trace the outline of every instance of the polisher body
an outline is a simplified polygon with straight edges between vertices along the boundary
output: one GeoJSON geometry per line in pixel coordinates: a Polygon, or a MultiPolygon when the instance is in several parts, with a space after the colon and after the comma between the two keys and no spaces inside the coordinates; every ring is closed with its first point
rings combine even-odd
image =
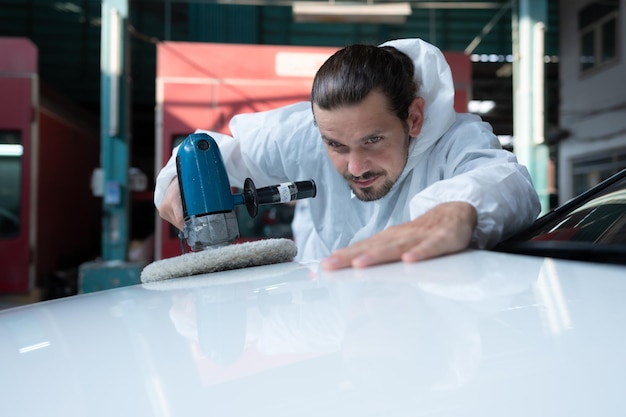
{"type": "Polygon", "coordinates": [[[179,148],[176,160],[179,185],[182,202],[184,221],[184,227],[183,234],[190,248],[195,251],[210,247],[228,244],[239,237],[240,233],[235,212],[235,205],[242,202],[241,196],[233,195],[221,153],[214,139],[208,135],[200,133],[188,135],[179,148]]]}
{"type": "Polygon", "coordinates": [[[223,159],[216,141],[206,133],[195,133],[187,136],[179,148],[176,159],[178,179],[182,202],[184,221],[183,235],[192,251],[196,251],[230,244],[240,236],[235,207],[244,203],[251,217],[256,217],[260,204],[271,204],[284,203],[298,199],[316,197],[316,186],[313,180],[285,183],[257,189],[250,178],[246,179],[242,194],[233,194],[223,159]]]}

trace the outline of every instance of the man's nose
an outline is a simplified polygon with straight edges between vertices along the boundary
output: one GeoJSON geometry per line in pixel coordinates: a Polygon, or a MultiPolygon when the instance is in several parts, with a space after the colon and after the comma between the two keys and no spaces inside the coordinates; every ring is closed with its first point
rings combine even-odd
{"type": "Polygon", "coordinates": [[[348,169],[349,173],[355,177],[359,177],[369,170],[369,159],[366,153],[360,150],[354,150],[349,153],[348,159],[348,169]]]}

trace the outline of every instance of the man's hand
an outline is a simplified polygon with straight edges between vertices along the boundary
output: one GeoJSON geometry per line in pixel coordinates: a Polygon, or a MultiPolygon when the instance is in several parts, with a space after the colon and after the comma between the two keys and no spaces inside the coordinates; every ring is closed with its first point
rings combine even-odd
{"type": "Polygon", "coordinates": [[[171,182],[165,191],[163,200],[157,209],[161,217],[172,224],[180,230],[182,230],[184,226],[184,222],[181,198],[177,176],[171,182]]]}
{"type": "Polygon", "coordinates": [[[397,261],[412,262],[423,260],[461,251],[467,248],[471,241],[477,221],[476,209],[470,204],[463,202],[448,202],[436,206],[414,220],[387,229],[368,239],[356,243],[348,247],[337,250],[321,263],[322,267],[329,270],[350,267],[360,268],[385,263],[397,261]]]}

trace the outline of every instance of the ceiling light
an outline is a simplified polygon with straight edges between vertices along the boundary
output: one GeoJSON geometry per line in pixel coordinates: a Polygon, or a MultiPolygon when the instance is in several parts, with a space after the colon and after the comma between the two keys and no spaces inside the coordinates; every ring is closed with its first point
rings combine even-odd
{"type": "Polygon", "coordinates": [[[295,22],[340,23],[379,23],[400,24],[405,22],[407,16],[411,15],[411,7],[409,3],[387,3],[383,4],[363,3],[295,1],[292,6],[292,11],[295,22]]]}

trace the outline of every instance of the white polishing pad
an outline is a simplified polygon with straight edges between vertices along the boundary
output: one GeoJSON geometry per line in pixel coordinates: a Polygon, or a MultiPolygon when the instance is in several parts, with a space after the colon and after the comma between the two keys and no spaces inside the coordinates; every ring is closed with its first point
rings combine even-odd
{"type": "Polygon", "coordinates": [[[291,239],[265,239],[261,240],[235,244],[188,253],[175,257],[156,261],[148,265],[142,270],[140,278],[142,283],[154,282],[168,279],[215,272],[291,261],[297,254],[296,244],[291,239]]]}

